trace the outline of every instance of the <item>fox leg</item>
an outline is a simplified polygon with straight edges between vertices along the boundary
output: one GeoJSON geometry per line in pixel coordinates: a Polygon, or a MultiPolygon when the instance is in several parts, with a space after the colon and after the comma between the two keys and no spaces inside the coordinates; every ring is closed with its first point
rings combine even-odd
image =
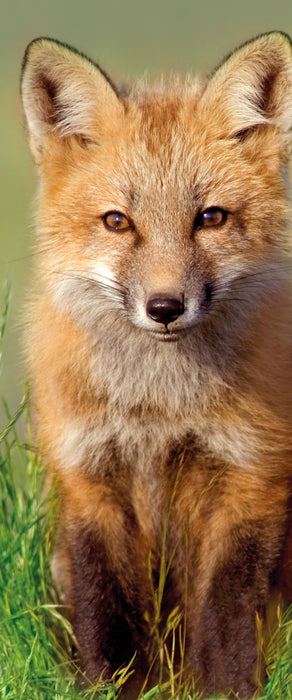
{"type": "Polygon", "coordinates": [[[132,669],[147,668],[147,659],[145,649],[145,624],[143,620],[143,609],[140,598],[140,593],[136,588],[136,575],[133,569],[129,577],[131,566],[128,559],[124,565],[124,571],[120,572],[113,570],[111,560],[104,541],[80,522],[71,550],[73,621],[73,626],[81,651],[82,665],[88,678],[96,681],[102,672],[108,680],[122,666],[126,666],[133,660],[132,669]]]}
{"type": "Polygon", "coordinates": [[[134,678],[136,686],[140,689],[149,665],[147,653],[147,628],[144,618],[148,598],[147,557],[143,555],[143,542],[139,542],[138,526],[128,498],[123,498],[123,507],[118,501],[112,490],[107,486],[96,484],[89,479],[77,476],[75,485],[71,476],[70,482],[63,487],[63,535],[61,535],[61,546],[66,551],[69,588],[67,598],[73,610],[72,619],[74,632],[80,649],[81,665],[85,675],[92,681],[96,681],[102,673],[104,679],[110,679],[119,668],[128,664],[134,659],[131,670],[135,670],[134,678]]]}
{"type": "Polygon", "coordinates": [[[201,673],[204,690],[207,694],[214,692],[226,692],[232,689],[242,698],[250,698],[258,688],[256,675],[257,659],[256,623],[257,615],[262,615],[267,601],[270,577],[276,560],[272,562],[261,533],[262,523],[254,521],[247,521],[235,526],[233,531],[229,532],[226,553],[211,576],[197,620],[194,622],[195,632],[191,633],[191,646],[190,659],[192,663],[201,673]]]}
{"type": "MultiPolygon", "coordinates": [[[[286,508],[287,496],[285,484],[263,483],[249,475],[231,474],[229,470],[201,499],[193,510],[190,505],[188,522],[185,526],[185,551],[180,556],[187,562],[186,629],[187,646],[186,657],[187,666],[198,672],[203,692],[207,695],[217,692],[228,692],[232,690],[241,698],[251,697],[257,689],[257,636],[256,632],[257,616],[263,614],[271,588],[281,550],[286,524],[286,508]]],[[[177,512],[181,511],[180,503],[186,504],[190,485],[190,478],[182,489],[177,502],[177,512]]]]}

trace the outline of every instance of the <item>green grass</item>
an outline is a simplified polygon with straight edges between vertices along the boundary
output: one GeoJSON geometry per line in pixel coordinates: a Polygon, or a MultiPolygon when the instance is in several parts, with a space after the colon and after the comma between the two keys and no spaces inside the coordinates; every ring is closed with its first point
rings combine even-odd
{"type": "Polygon", "coordinates": [[[46,517],[40,498],[41,466],[38,459],[20,442],[16,432],[15,424],[24,408],[23,404],[15,417],[10,420],[1,437],[0,476],[1,506],[0,547],[1,555],[0,580],[0,664],[1,670],[0,697],[4,699],[42,700],[56,698],[79,697],[72,694],[74,675],[68,664],[71,634],[68,624],[61,618],[49,565],[53,529],[52,524],[52,509],[48,507],[46,517]],[[21,482],[21,471],[24,467],[27,472],[29,481],[25,489],[21,482]]]}
{"type": "MultiPolygon", "coordinates": [[[[64,616],[53,580],[50,567],[54,538],[54,493],[43,497],[43,470],[39,459],[30,448],[29,422],[27,414],[27,400],[25,396],[15,415],[11,417],[6,406],[7,423],[0,432],[0,700],[94,700],[113,700],[117,697],[127,671],[116,676],[112,685],[106,686],[101,682],[95,686],[87,687],[72,660],[73,634],[69,623],[64,616]]],[[[292,696],[292,616],[291,612],[279,617],[277,629],[265,654],[265,660],[269,676],[262,700],[290,700],[292,696]]],[[[169,670],[169,679],[164,697],[192,700],[197,696],[186,688],[177,689],[177,683],[173,673],[172,660],[163,643],[167,637],[175,639],[175,633],[179,627],[180,619],[175,610],[164,636],[157,641],[169,670]]],[[[9,295],[7,289],[4,302],[3,320],[0,324],[0,363],[1,359],[1,343],[6,325],[9,295]]],[[[161,587],[153,592],[158,614],[163,589],[163,579],[161,587]]],[[[161,696],[160,688],[156,687],[143,695],[144,700],[161,696]]]]}

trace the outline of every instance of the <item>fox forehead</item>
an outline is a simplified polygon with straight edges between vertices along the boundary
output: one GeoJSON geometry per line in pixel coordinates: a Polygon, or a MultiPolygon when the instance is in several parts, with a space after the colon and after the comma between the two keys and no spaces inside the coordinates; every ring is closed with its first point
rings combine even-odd
{"type": "Polygon", "coordinates": [[[202,85],[195,79],[191,82],[184,82],[178,79],[166,83],[163,81],[157,85],[147,86],[140,82],[136,89],[135,86],[124,103],[126,116],[130,117],[131,122],[135,124],[135,135],[138,140],[142,139],[147,145],[149,152],[155,152],[157,141],[161,142],[179,136],[187,136],[194,123],[195,114],[202,91],[202,85]]]}
{"type": "MultiPolygon", "coordinates": [[[[136,169],[140,178],[142,168],[147,168],[147,174],[151,181],[151,173],[160,180],[166,175],[173,176],[173,172],[177,173],[179,163],[186,165],[186,161],[196,154],[195,145],[198,141],[199,131],[196,121],[196,109],[199,96],[192,96],[187,100],[189,91],[183,92],[176,96],[166,92],[162,93],[148,89],[145,93],[141,92],[128,98],[124,102],[124,109],[111,126],[110,141],[104,139],[104,145],[120,168],[124,170],[124,163],[133,174],[136,169]]],[[[143,182],[143,190],[147,183],[143,182]]]]}
{"type": "Polygon", "coordinates": [[[159,198],[161,208],[167,202],[184,199],[186,205],[199,206],[216,189],[217,205],[229,195],[231,179],[235,191],[238,180],[238,191],[242,192],[242,169],[240,178],[239,168],[241,161],[240,154],[229,139],[223,140],[216,134],[209,134],[201,118],[199,107],[199,93],[190,94],[188,89],[184,98],[182,93],[175,97],[171,94],[148,91],[127,99],[124,113],[111,126],[110,139],[106,138],[98,142],[97,150],[93,150],[89,156],[89,166],[97,169],[96,179],[99,183],[106,182],[108,191],[125,198],[125,205],[134,213],[141,205],[159,198]]]}
{"type": "Polygon", "coordinates": [[[201,108],[202,84],[195,79],[193,83],[175,83],[175,94],[171,83],[161,87],[139,85],[123,102],[124,109],[111,125],[110,137],[98,142],[98,150],[93,156],[98,172],[98,180],[107,182],[108,191],[125,197],[125,205],[133,212],[146,205],[153,206],[156,200],[162,209],[172,201],[180,210],[208,206],[240,207],[241,203],[257,196],[256,185],[263,186],[266,180],[270,194],[274,182],[268,177],[279,168],[279,139],[277,133],[270,134],[269,145],[263,128],[248,145],[225,133],[222,123],[214,125],[213,114],[201,108]],[[261,153],[261,142],[265,137],[265,148],[261,153]],[[255,187],[251,188],[251,177],[255,187]]]}

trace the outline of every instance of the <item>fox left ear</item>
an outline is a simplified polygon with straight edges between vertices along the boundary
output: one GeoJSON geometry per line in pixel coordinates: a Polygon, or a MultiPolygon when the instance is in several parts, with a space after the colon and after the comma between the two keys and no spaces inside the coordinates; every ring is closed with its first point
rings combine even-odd
{"type": "Polygon", "coordinates": [[[24,109],[29,131],[31,148],[37,162],[40,163],[50,152],[50,143],[48,136],[62,142],[63,137],[77,136],[85,142],[100,138],[112,121],[118,118],[123,110],[122,103],[113,84],[104,72],[88,58],[66,44],[48,38],[39,38],[30,43],[25,54],[22,68],[21,91],[24,109]]]}
{"type": "Polygon", "coordinates": [[[221,64],[209,81],[202,97],[202,109],[210,109],[210,103],[213,108],[213,115],[227,135],[236,135],[263,124],[275,126],[287,140],[292,126],[292,46],[290,38],[285,34],[277,32],[262,35],[239,48],[221,64]]]}

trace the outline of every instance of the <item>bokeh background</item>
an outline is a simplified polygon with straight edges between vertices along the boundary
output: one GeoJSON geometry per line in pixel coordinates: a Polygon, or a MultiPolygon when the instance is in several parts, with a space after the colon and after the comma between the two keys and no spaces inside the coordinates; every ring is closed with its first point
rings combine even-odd
{"type": "Polygon", "coordinates": [[[30,249],[33,239],[33,194],[37,185],[37,178],[26,142],[19,96],[19,74],[22,57],[26,44],[36,36],[49,36],[71,44],[89,55],[117,80],[144,74],[154,76],[166,71],[208,73],[228,53],[237,45],[257,34],[275,29],[292,34],[292,0],[46,0],[1,0],[0,5],[0,177],[0,310],[2,305],[5,282],[9,281],[12,291],[7,330],[5,334],[3,359],[0,380],[0,433],[5,417],[1,397],[7,400],[11,412],[15,411],[23,392],[24,372],[21,357],[21,342],[22,312],[26,289],[29,283],[31,259],[30,249]]]}

